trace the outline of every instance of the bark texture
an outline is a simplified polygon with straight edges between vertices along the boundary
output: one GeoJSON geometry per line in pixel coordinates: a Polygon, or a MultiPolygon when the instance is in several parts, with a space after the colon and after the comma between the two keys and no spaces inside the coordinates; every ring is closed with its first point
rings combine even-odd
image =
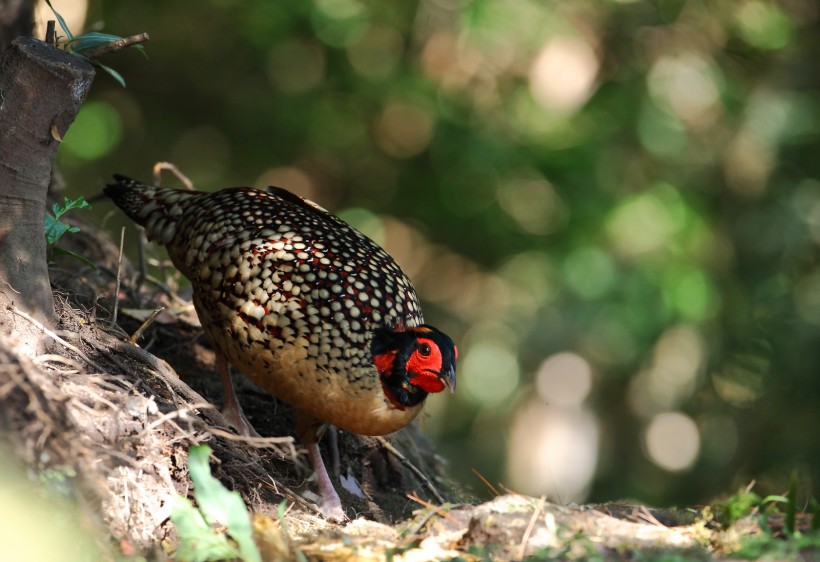
{"type": "Polygon", "coordinates": [[[6,333],[14,329],[13,316],[7,307],[12,304],[30,314],[42,322],[49,323],[55,314],[48,272],[43,220],[48,186],[54,161],[59,143],[76,116],[93,80],[94,72],[91,64],[32,37],[19,37],[0,56],[0,291],[4,296],[0,319],[6,333]]]}

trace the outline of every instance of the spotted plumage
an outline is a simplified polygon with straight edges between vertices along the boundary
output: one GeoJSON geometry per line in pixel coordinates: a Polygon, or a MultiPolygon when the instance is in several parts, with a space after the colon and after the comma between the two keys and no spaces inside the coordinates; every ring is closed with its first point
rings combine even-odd
{"type": "MultiPolygon", "coordinates": [[[[117,175],[104,192],[134,220],[145,227],[148,237],[167,247],[173,263],[192,283],[195,307],[206,333],[218,351],[234,366],[266,390],[293,405],[311,428],[325,421],[359,434],[378,435],[399,430],[418,414],[428,393],[455,386],[455,346],[447,336],[423,323],[420,304],[410,281],[392,258],[374,242],[322,208],[283,189],[232,188],[212,193],[157,188],[117,175]]],[[[308,441],[319,438],[302,432],[308,441]]]]}

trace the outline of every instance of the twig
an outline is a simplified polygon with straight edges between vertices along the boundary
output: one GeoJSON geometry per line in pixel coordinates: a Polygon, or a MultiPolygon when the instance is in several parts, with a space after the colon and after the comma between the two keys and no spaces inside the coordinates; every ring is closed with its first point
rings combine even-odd
{"type": "Polygon", "coordinates": [[[406,497],[433,511],[438,515],[458,525],[460,524],[458,520],[448,513],[439,507],[418,497],[416,494],[412,493],[410,494],[406,494],[406,497]]]}
{"type": "Polygon", "coordinates": [[[180,181],[187,190],[195,191],[194,183],[172,163],[168,162],[156,162],[152,171],[155,186],[161,186],[161,173],[164,169],[168,171],[180,181]]]}
{"type": "Polygon", "coordinates": [[[523,560],[527,544],[537,519],[545,504],[546,496],[541,496],[525,531],[520,544],[518,553],[517,560],[523,560]]]}
{"type": "Polygon", "coordinates": [[[383,437],[376,437],[376,440],[387,450],[399,459],[402,464],[415,475],[419,478],[422,483],[440,503],[445,503],[445,501],[429,479],[416,467],[399,451],[383,437]]]}
{"type": "Polygon", "coordinates": [[[205,402],[186,406],[160,416],[155,420],[149,424],[137,435],[136,439],[138,440],[160,425],[175,418],[180,418],[185,416],[191,412],[198,409],[215,408],[212,404],[205,402]]]}
{"type": "Polygon", "coordinates": [[[495,487],[475,468],[471,468],[471,471],[491,490],[495,495],[497,497],[501,495],[495,487]]]}
{"type": "Polygon", "coordinates": [[[303,507],[315,513],[320,515],[322,514],[318,507],[301,496],[282,483],[280,482],[276,482],[269,474],[268,476],[273,484],[266,482],[261,482],[262,485],[267,487],[273,491],[276,494],[280,496],[289,496],[295,503],[299,503],[303,507]]]}
{"type": "Polygon", "coordinates": [[[421,530],[437,512],[430,510],[420,519],[418,523],[411,528],[408,528],[406,533],[402,533],[405,535],[414,536],[418,534],[421,530]]]}
{"type": "Polygon", "coordinates": [[[639,520],[642,520],[650,524],[657,526],[666,527],[648,510],[646,506],[641,505],[638,509],[635,517],[639,520]]]}
{"type": "Polygon", "coordinates": [[[45,42],[51,45],[55,45],[55,30],[56,24],[55,20],[48,20],[47,25],[45,37],[45,42]]]}
{"type": "Polygon", "coordinates": [[[123,251],[125,227],[121,227],[121,235],[118,258],[116,275],[115,298],[114,306],[111,323],[116,325],[117,321],[119,300],[121,281],[121,270],[123,251]]]}
{"type": "Polygon", "coordinates": [[[150,40],[148,33],[141,33],[116,40],[101,46],[89,49],[82,52],[83,56],[89,59],[96,59],[108,54],[116,52],[126,48],[132,46],[146,42],[150,40]]]}
{"type": "Polygon", "coordinates": [[[155,321],[159,314],[166,310],[164,306],[160,306],[152,312],[149,316],[140,326],[129,339],[129,343],[136,344],[137,340],[141,337],[144,331],[155,321]]]}
{"type": "Polygon", "coordinates": [[[277,437],[258,437],[239,435],[211,426],[206,426],[206,430],[215,436],[231,441],[243,443],[255,448],[263,449],[266,448],[274,448],[275,445],[289,445],[293,450],[295,456],[295,449],[293,449],[294,440],[291,436],[277,437]]]}
{"type": "Polygon", "coordinates": [[[66,348],[74,352],[78,355],[89,365],[93,367],[99,372],[104,372],[104,369],[98,365],[85,355],[80,349],[69,343],[35,319],[23,311],[14,306],[10,307],[10,309],[13,313],[27,320],[34,326],[66,348]]]}
{"type": "Polygon", "coordinates": [[[81,370],[81,365],[77,362],[70,358],[55,354],[44,354],[33,358],[32,361],[35,365],[40,365],[49,362],[57,362],[72,367],[78,371],[81,370]]]}

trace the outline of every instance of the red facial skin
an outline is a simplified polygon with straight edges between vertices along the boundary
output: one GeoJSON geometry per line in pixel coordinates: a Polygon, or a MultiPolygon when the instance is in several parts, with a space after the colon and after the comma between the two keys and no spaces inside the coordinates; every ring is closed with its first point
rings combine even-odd
{"type": "Polygon", "coordinates": [[[420,338],[417,340],[420,347],[413,352],[407,362],[407,371],[410,376],[409,382],[415,386],[420,388],[429,393],[435,393],[440,392],[446,387],[439,377],[442,367],[442,357],[438,345],[431,340],[426,338],[420,338]]]}
{"type": "MultiPolygon", "coordinates": [[[[403,410],[415,406],[424,400],[428,394],[441,392],[450,385],[455,386],[454,366],[445,366],[445,352],[437,338],[443,336],[437,331],[427,326],[419,326],[382,335],[387,341],[378,343],[381,351],[373,356],[374,366],[380,376],[385,395],[393,407],[403,410]]],[[[453,346],[452,352],[457,358],[457,349],[453,346]]],[[[446,361],[454,361],[455,357],[451,357],[446,361]]]]}

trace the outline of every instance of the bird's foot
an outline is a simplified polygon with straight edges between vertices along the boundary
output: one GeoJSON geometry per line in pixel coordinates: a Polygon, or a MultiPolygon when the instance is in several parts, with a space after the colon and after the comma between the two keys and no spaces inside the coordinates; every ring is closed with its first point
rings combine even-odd
{"type": "Polygon", "coordinates": [[[337,496],[334,491],[334,497],[323,497],[321,502],[319,505],[319,510],[326,519],[339,523],[343,523],[349,521],[342,506],[338,494],[337,496]]]}
{"type": "Polygon", "coordinates": [[[322,499],[319,508],[320,512],[328,519],[338,522],[344,522],[348,520],[345,514],[338,494],[333,486],[323,462],[319,448],[317,443],[307,444],[309,456],[314,468],[315,475],[322,499]]]}
{"type": "Polygon", "coordinates": [[[235,430],[240,435],[251,437],[260,437],[252,425],[247,419],[237,401],[232,403],[226,403],[223,408],[222,413],[231,428],[235,430]]]}
{"type": "Polygon", "coordinates": [[[224,400],[222,413],[231,428],[232,428],[240,435],[250,437],[261,437],[259,435],[245,416],[241,406],[238,401],[233,385],[230,373],[230,368],[228,363],[224,356],[220,353],[216,351],[216,360],[221,379],[223,386],[224,400]]]}

